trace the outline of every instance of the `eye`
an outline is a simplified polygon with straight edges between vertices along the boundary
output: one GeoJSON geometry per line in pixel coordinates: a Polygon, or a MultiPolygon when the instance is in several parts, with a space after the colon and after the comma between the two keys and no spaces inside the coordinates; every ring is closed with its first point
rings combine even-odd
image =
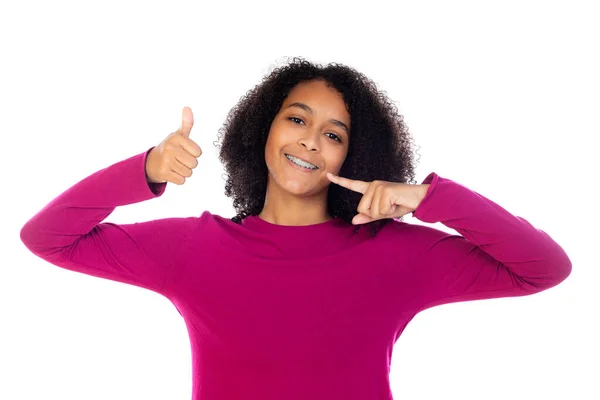
{"type": "Polygon", "coordinates": [[[295,117],[292,117],[288,118],[288,119],[293,121],[296,123],[299,123],[297,122],[295,122],[296,121],[295,120],[299,121],[303,123],[303,121],[299,118],[295,117]]]}
{"type": "Polygon", "coordinates": [[[341,142],[341,139],[335,134],[331,133],[327,133],[328,135],[332,135],[336,141],[341,142]]]}
{"type": "MultiPolygon", "coordinates": [[[[297,124],[301,123],[304,124],[304,121],[301,119],[297,117],[289,117],[288,120],[290,120],[297,124]],[[300,122],[295,122],[298,121],[300,122]]],[[[329,132],[328,131],[327,135],[332,135],[334,140],[341,142],[341,140],[339,136],[333,133],[329,132]]]]}

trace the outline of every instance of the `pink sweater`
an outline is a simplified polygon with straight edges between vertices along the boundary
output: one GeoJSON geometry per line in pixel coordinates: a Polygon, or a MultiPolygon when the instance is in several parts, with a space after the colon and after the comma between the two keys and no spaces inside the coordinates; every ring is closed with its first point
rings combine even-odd
{"type": "Polygon", "coordinates": [[[190,337],[193,365],[193,400],[308,400],[391,400],[389,373],[393,346],[411,319],[421,310],[447,303],[491,298],[524,296],[540,292],[561,283],[571,273],[571,262],[564,250],[546,233],[468,188],[432,173],[422,182],[430,184],[427,194],[413,215],[426,223],[440,222],[461,234],[456,236],[427,226],[392,221],[372,239],[366,226],[354,235],[355,226],[336,219],[310,226],[284,226],[271,224],[255,216],[247,217],[241,225],[207,211],[198,217],[168,218],[130,224],[101,223],[115,208],[160,197],[168,184],[147,184],[144,169],[147,151],[91,174],[58,196],[29,220],[21,229],[21,240],[32,253],[57,266],[90,275],[147,288],[168,298],[183,317],[190,337]]]}

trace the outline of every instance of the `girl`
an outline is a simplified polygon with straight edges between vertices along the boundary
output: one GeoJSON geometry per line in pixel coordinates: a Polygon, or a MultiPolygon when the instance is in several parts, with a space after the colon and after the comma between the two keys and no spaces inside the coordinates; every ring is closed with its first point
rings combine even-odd
{"type": "Polygon", "coordinates": [[[181,127],[158,145],[88,176],[53,200],[27,222],[21,231],[21,240],[34,254],[60,267],[153,290],[170,299],[186,322],[192,347],[193,400],[392,399],[388,378],[393,345],[418,312],[438,305],[471,300],[532,295],[565,281],[571,270],[571,262],[561,247],[546,233],[465,186],[431,172],[420,185],[414,183],[414,163],[410,135],[395,107],[371,80],[349,67],[337,64],[317,65],[295,58],[288,65],[275,69],[231,110],[220,134],[220,157],[228,175],[225,190],[238,214],[229,219],[205,211],[200,217],[170,218],[130,224],[101,223],[116,207],[161,197],[169,183],[182,184],[191,176],[202,150],[189,136],[194,122],[190,108],[184,108],[181,127]],[[426,223],[440,222],[460,233],[456,235],[401,221],[408,212],[426,223]]]}

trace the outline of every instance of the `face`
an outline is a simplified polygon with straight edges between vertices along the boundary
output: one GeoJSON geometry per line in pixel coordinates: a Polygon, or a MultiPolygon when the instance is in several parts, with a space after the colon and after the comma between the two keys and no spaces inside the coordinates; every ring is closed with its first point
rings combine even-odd
{"type": "Polygon", "coordinates": [[[276,185],[287,192],[305,196],[317,194],[326,190],[330,182],[326,175],[327,171],[337,175],[347,155],[350,136],[350,117],[341,94],[334,89],[327,87],[325,82],[319,80],[299,83],[289,94],[271,125],[265,149],[265,159],[269,172],[268,185],[276,185]],[[307,169],[296,165],[285,156],[288,155],[302,159],[315,166],[318,169],[307,169]]]}

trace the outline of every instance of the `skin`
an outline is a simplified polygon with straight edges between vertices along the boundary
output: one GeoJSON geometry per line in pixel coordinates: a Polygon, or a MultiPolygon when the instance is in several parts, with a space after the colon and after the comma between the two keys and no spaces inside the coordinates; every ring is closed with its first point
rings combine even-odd
{"type": "Polygon", "coordinates": [[[314,80],[298,84],[288,95],[271,125],[265,149],[265,160],[269,172],[265,202],[259,217],[268,222],[280,225],[301,226],[321,223],[333,219],[327,210],[327,193],[331,182],[326,173],[337,175],[343,164],[347,154],[350,139],[351,119],[341,94],[334,89],[328,87],[324,81],[314,80]],[[291,165],[285,154],[290,154],[303,159],[318,167],[317,171],[304,172],[291,165]],[[296,106],[289,106],[294,103],[302,103],[310,107],[313,113],[296,106]],[[332,121],[336,120],[344,124],[349,131],[332,121]]]}
{"type": "Polygon", "coordinates": [[[416,185],[378,180],[369,182],[345,178],[333,175],[328,173],[328,178],[334,183],[363,195],[357,207],[358,214],[352,220],[352,224],[362,224],[371,222],[382,219],[397,218],[407,214],[411,212],[415,212],[427,194],[430,184],[424,184],[416,185]]]}

